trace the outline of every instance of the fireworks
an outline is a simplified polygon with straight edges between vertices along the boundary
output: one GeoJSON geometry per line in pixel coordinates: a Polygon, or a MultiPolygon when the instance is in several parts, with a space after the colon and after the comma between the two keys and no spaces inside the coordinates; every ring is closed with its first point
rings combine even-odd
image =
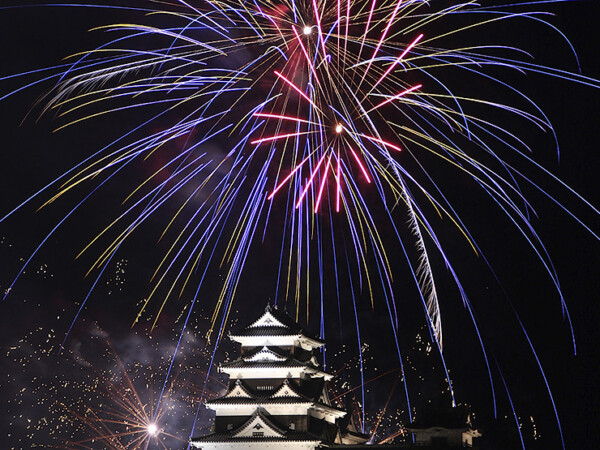
{"type": "MultiPolygon", "coordinates": [[[[423,0],[342,2],[316,1],[305,2],[201,3],[148,4],[148,23],[114,25],[103,28],[115,38],[96,50],[74,56],[59,75],[57,85],[41,102],[43,113],[54,111],[63,123],[59,129],[113,113],[134,109],[151,111],[144,122],[43,189],[51,194],[44,207],[81,185],[91,186],[90,196],[128,170],[154,158],[162,162],[125,199],[123,211],[86,247],[103,246],[90,271],[101,273],[126,240],[148,219],[158,215],[172,202],[178,207],[169,215],[163,235],[171,236],[172,244],[154,274],[152,291],[140,314],[162,287],[167,293],[162,304],[197,278],[191,275],[203,266],[229,267],[213,318],[213,328],[222,309],[227,315],[252,244],[260,236],[280,236],[279,278],[286,298],[292,296],[300,309],[302,286],[308,287],[315,273],[320,284],[341,282],[337,274],[333,280],[320,269],[331,254],[333,261],[349,259],[350,271],[359,274],[359,285],[373,293],[375,280],[388,299],[390,310],[396,310],[389,247],[400,248],[413,275],[440,348],[442,343],[441,318],[430,257],[441,257],[462,292],[460,280],[430,218],[432,213],[451,223],[474,252],[481,250],[433,173],[444,169],[453,177],[462,174],[485,193],[512,220],[556,281],[549,257],[527,217],[530,209],[520,184],[534,185],[521,170],[504,161],[507,151],[530,162],[526,145],[511,130],[469,110],[473,108],[508,112],[536,127],[552,130],[545,116],[515,88],[486,72],[495,69],[537,72],[563,77],[565,73],[528,62],[519,50],[506,46],[474,45],[443,48],[444,39],[511,18],[511,13],[465,1],[438,10],[423,0]],[[475,82],[482,79],[525,100],[515,105],[463,94],[464,90],[445,83],[443,75],[456,73],[475,82]],[[453,27],[456,16],[473,21],[466,26],[453,27]],[[382,231],[399,237],[395,245],[382,231]],[[408,218],[409,231],[397,225],[408,218]],[[414,245],[407,244],[405,233],[411,233],[414,245]],[[145,132],[156,125],[161,131],[145,132]]],[[[595,81],[569,74],[571,81],[595,85],[595,81]]],[[[534,13],[514,13],[533,20],[534,13]]]]}
{"type": "Polygon", "coordinates": [[[150,436],[156,436],[159,430],[158,429],[157,425],[155,423],[151,423],[146,427],[147,431],[150,436]]]}
{"type": "MultiPolygon", "coordinates": [[[[182,348],[177,364],[171,368],[171,378],[165,382],[172,344],[169,339],[161,339],[162,343],[150,343],[147,336],[131,334],[125,340],[115,339],[115,348],[103,330],[93,326],[84,336],[79,332],[60,356],[48,342],[56,336],[47,336],[43,329],[29,332],[9,349],[7,357],[18,363],[12,366],[3,385],[6,402],[6,415],[10,424],[10,442],[15,448],[40,447],[79,449],[105,448],[111,449],[179,448],[187,442],[194,409],[201,400],[211,398],[223,389],[222,381],[214,376],[207,378],[201,369],[206,369],[211,349],[188,333],[185,340],[185,352],[182,348]],[[38,408],[30,408],[37,403],[38,408]]],[[[199,428],[208,427],[208,417],[203,416],[199,422],[199,428]]]]}
{"type": "MultiPolygon", "coordinates": [[[[473,42],[473,34],[512,20],[546,23],[533,9],[537,3],[479,7],[474,1],[440,3],[422,0],[331,0],[226,2],[143,2],[138,23],[119,23],[101,28],[109,37],[104,46],[74,56],[47,76],[56,84],[38,103],[41,113],[57,115],[59,130],[113,115],[120,119],[135,110],[140,122],[25,201],[46,207],[65,196],[82,196],[42,241],[44,245],[65,220],[72,220],[80,206],[115,182],[143,173],[124,194],[107,224],[78,255],[93,254],[94,287],[129,238],[154,217],[165,223],[159,238],[169,244],[152,277],[152,286],[136,320],[140,320],[152,301],[158,300],[155,324],[167,301],[192,290],[192,307],[208,274],[224,271],[210,329],[220,341],[241,277],[261,241],[277,247],[275,296],[309,312],[311,285],[328,286],[342,299],[349,292],[353,302],[345,307],[356,310],[355,294],[367,290],[373,303],[385,303],[393,330],[398,328],[397,288],[394,284],[401,258],[418,291],[434,343],[442,350],[442,321],[433,260],[444,266],[458,288],[464,305],[477,327],[469,298],[447,250],[446,230],[451,227],[472,253],[486,255],[448,190],[460,183],[467,197],[476,189],[512,223],[540,261],[559,292],[560,286],[552,262],[529,217],[533,210],[524,192],[537,189],[587,228],[572,211],[539,187],[535,177],[541,175],[558,182],[529,156],[530,149],[516,130],[526,127],[553,132],[546,115],[510,80],[516,73],[539,73],[598,88],[596,80],[535,64],[524,51],[503,42],[473,42]]],[[[574,200],[598,214],[597,210],[567,188],[574,200]]],[[[320,288],[321,305],[329,301],[320,288]]],[[[22,269],[35,258],[35,250],[22,269]]]]}

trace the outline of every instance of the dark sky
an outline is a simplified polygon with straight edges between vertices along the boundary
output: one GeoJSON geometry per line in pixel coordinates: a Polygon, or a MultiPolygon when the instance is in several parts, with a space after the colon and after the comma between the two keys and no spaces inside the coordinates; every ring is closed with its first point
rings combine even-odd
{"type": "MultiPolygon", "coordinates": [[[[567,448],[590,448],[598,439],[600,399],[593,383],[596,372],[599,307],[599,243],[563,211],[534,190],[526,192],[540,216],[532,220],[554,261],[577,340],[577,356],[573,355],[569,329],[562,317],[559,297],[538,261],[506,221],[479,196],[459,185],[448,194],[458,198],[502,283],[501,289],[478,258],[448,237],[448,250],[473,301],[492,368],[501,420],[493,422],[490,389],[482,353],[469,318],[440,260],[433,263],[439,274],[438,289],[443,295],[445,354],[458,402],[472,404],[483,428],[516,444],[516,435],[510,421],[501,418],[511,414],[495,360],[507,381],[531,448],[561,448],[545,383],[512,309],[511,303],[527,329],[547,377],[562,422],[567,448]]],[[[84,277],[92,259],[73,261],[75,254],[89,241],[92,231],[115,215],[115,198],[123,198],[122,185],[109,186],[104,196],[83,207],[76,219],[69,220],[45,245],[0,307],[0,345],[3,355],[0,404],[6,404],[1,432],[12,448],[29,448],[28,443],[61,445],[73,432],[71,426],[57,420],[56,404],[84,397],[91,382],[117,369],[114,360],[106,357],[94,339],[108,336],[143,390],[145,377],[161,380],[187,310],[190,294],[168,304],[154,332],[148,338],[148,315],[138,327],[130,328],[141,302],[148,294],[148,280],[162,247],[155,241],[162,224],[151,222],[110,266],[76,325],[63,355],[56,351],[94,279],[84,277]],[[99,366],[93,371],[80,361],[85,360],[99,366]]],[[[1,216],[130,125],[126,117],[90,122],[66,132],[51,133],[55,123],[49,115],[37,120],[35,114],[22,121],[32,104],[50,86],[43,83],[1,101],[3,147],[0,171],[1,216]]],[[[599,90],[556,79],[528,75],[518,81],[546,113],[555,128],[562,149],[559,164],[550,137],[523,130],[522,137],[533,143],[533,157],[594,205],[599,205],[597,174],[600,167],[597,149],[599,90]]],[[[59,64],[64,56],[102,44],[103,33],[87,33],[90,28],[115,21],[114,12],[64,8],[28,8],[12,10],[0,9],[3,54],[0,77],[59,64]]],[[[407,275],[400,269],[394,287],[401,302],[400,323],[409,384],[416,406],[438,397],[444,377],[438,357],[423,352],[415,336],[427,339],[423,318],[407,275]]],[[[73,205],[68,198],[37,213],[38,202],[0,224],[0,289],[5,292],[22,264],[57,221],[63,219],[73,205]]],[[[591,0],[546,7],[558,15],[550,21],[568,36],[579,55],[583,75],[600,79],[597,46],[600,40],[597,22],[600,6],[591,0]]],[[[380,299],[372,312],[367,294],[357,293],[368,378],[397,366],[385,305],[380,299]]],[[[258,315],[267,301],[274,301],[274,277],[262,275],[275,251],[268,243],[255,246],[232,313],[233,322],[244,322],[258,315]]],[[[348,295],[342,299],[339,327],[337,301],[331,288],[324,293],[332,301],[325,306],[330,371],[350,360],[355,369],[343,372],[355,385],[358,381],[353,310],[348,295]]],[[[211,347],[203,340],[223,273],[214,270],[193,316],[189,346],[176,367],[206,366],[211,347]]],[[[536,54],[536,61],[570,71],[576,70],[574,59],[560,39],[541,38],[536,28],[507,27],[508,42],[518,42],[536,54]]],[[[171,432],[186,439],[192,421],[203,374],[182,370],[182,395],[171,418],[171,432]]],[[[567,205],[597,234],[599,219],[559,185],[540,176],[541,185],[567,205]]],[[[372,418],[388,397],[395,375],[372,384],[365,404],[372,418]]],[[[34,76],[0,81],[0,96],[39,78],[34,76]]],[[[309,328],[319,330],[318,301],[312,301],[309,328]]],[[[393,407],[400,412],[405,408],[403,394],[394,393],[393,407]]],[[[118,20],[134,20],[135,14],[126,14],[118,20]]],[[[217,356],[222,357],[231,350],[226,346],[217,356]]],[[[168,441],[175,449],[179,441],[168,441]]],[[[386,425],[392,430],[395,418],[386,425]]]]}

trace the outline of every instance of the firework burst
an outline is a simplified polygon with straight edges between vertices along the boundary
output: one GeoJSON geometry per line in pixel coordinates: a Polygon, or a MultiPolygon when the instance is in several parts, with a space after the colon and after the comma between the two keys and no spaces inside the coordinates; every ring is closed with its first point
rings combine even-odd
{"type": "MultiPolygon", "coordinates": [[[[170,448],[174,445],[184,445],[187,440],[186,430],[180,427],[183,418],[193,405],[217,395],[212,389],[222,389],[221,381],[213,377],[207,378],[198,368],[181,364],[170,370],[171,377],[161,389],[155,389],[154,383],[160,379],[160,368],[156,371],[156,365],[144,360],[124,362],[107,338],[104,338],[102,357],[109,363],[95,369],[82,354],[75,355],[75,362],[86,369],[87,376],[84,383],[63,375],[62,385],[54,387],[62,401],[56,400],[55,410],[57,417],[62,417],[61,434],[65,448],[78,449],[96,448],[125,449],[170,448]],[[74,388],[65,389],[69,384],[74,384],[74,388]],[[207,382],[199,385],[195,381],[202,382],[206,378],[207,382]]],[[[191,348],[195,358],[203,353],[201,348],[191,348]]],[[[102,335],[102,331],[96,331],[95,336],[102,335]]],[[[99,355],[89,355],[95,358],[99,355]]]]}
{"type": "MultiPolygon", "coordinates": [[[[265,233],[276,202],[286,213],[281,249],[280,278],[300,308],[300,286],[309,284],[310,266],[322,267],[328,238],[336,260],[354,257],[355,269],[370,292],[375,277],[393,304],[392,271],[388,255],[389,239],[380,235],[380,220],[388,220],[387,228],[399,236],[403,235],[393,211],[405,206],[400,216],[408,219],[417,251],[414,258],[409,247],[402,247],[423,299],[432,328],[441,347],[441,318],[430,257],[440,256],[460,288],[460,282],[430,220],[429,210],[449,219],[475,253],[479,248],[433,174],[439,168],[464,174],[509,216],[556,280],[548,256],[529,220],[530,205],[522,195],[521,184],[531,183],[522,172],[505,161],[504,153],[516,154],[530,162],[525,144],[511,131],[470,110],[475,107],[511,113],[537,127],[552,130],[544,114],[518,90],[486,72],[495,69],[537,72],[564,77],[563,72],[529,63],[519,49],[501,45],[441,46],[449,38],[516,17],[540,21],[535,12],[504,12],[495,7],[478,7],[472,0],[437,9],[423,0],[346,2],[316,1],[298,2],[222,2],[197,5],[183,2],[139,10],[148,14],[147,24],[122,23],[103,28],[115,38],[94,51],[74,55],[60,74],[55,88],[39,102],[44,113],[53,111],[63,122],[59,129],[123,110],[158,108],[159,113],[53,182],[43,192],[59,187],[43,207],[82,185],[93,185],[90,195],[129,166],[150,159],[172,143],[178,148],[124,199],[125,209],[83,251],[101,242],[104,248],[90,270],[101,270],[135,230],[173,201],[180,205],[168,222],[163,236],[176,225],[173,242],[155,273],[150,301],[160,286],[167,286],[166,299],[183,290],[202,263],[212,263],[216,240],[228,242],[219,263],[229,267],[212,325],[223,307],[228,312],[252,241],[265,233]],[[521,106],[457,94],[443,79],[456,73],[476,81],[481,79],[521,98],[521,106]],[[160,131],[135,139],[150,124],[160,124],[160,131]],[[479,18],[456,28],[453,18],[479,18]],[[345,216],[344,225],[334,227],[334,213],[345,216]],[[215,154],[213,141],[230,148],[215,154]],[[364,197],[371,190],[379,196],[379,201],[364,197]],[[339,255],[338,239],[348,250],[339,255]],[[235,217],[233,232],[225,225],[235,217]]],[[[569,74],[571,81],[595,85],[593,80],[569,74]]],[[[317,270],[320,283],[327,278],[317,270]]]]}
{"type": "MultiPolygon", "coordinates": [[[[436,3],[420,0],[225,1],[187,2],[180,0],[166,3],[145,2],[136,8],[109,7],[144,14],[138,23],[123,22],[100,29],[111,37],[102,47],[75,55],[47,76],[56,84],[37,104],[43,114],[53,113],[60,121],[59,130],[112,114],[123,117],[134,111],[141,117],[139,124],[47,186],[24,203],[39,201],[46,207],[64,196],[85,194],[47,236],[42,244],[90,197],[137,168],[153,162],[147,176],[131,188],[111,222],[86,245],[80,255],[97,249],[90,270],[98,279],[127,240],[152,217],[167,217],[161,239],[169,239],[169,246],[153,275],[151,290],[138,315],[138,321],[153,299],[160,297],[156,321],[168,299],[180,295],[194,282],[197,295],[210,268],[225,269],[221,291],[214,308],[211,330],[220,339],[253,244],[270,238],[278,248],[276,297],[295,302],[298,316],[303,304],[308,312],[310,284],[333,285],[340,298],[347,283],[356,312],[355,293],[368,290],[373,305],[378,294],[385,300],[393,329],[397,329],[399,309],[395,300],[396,255],[401,255],[418,290],[434,342],[442,350],[442,323],[432,258],[436,258],[451,276],[476,327],[472,306],[440,234],[439,219],[451,224],[467,247],[480,256],[483,251],[445,189],[457,179],[482,192],[515,227],[539,259],[560,294],[560,285],[549,256],[530,219],[533,210],[524,193],[526,189],[539,190],[597,237],[577,216],[537,185],[529,172],[560,182],[531,158],[527,143],[504,121],[552,132],[552,126],[540,108],[508,80],[515,73],[539,73],[598,88],[597,80],[535,64],[525,51],[505,43],[472,43],[473,31],[496,27],[507,21],[545,24],[543,15],[534,10],[539,1],[498,7],[477,5],[474,1],[436,3]],[[338,273],[338,267],[347,268],[347,278],[338,273]]],[[[566,186],[561,185],[596,216],[599,212],[566,186]]]]}

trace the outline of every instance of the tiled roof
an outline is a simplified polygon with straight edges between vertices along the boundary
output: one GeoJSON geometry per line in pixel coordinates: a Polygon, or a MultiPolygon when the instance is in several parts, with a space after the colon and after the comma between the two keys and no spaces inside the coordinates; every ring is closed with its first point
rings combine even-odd
{"type": "Polygon", "coordinates": [[[241,359],[248,360],[256,356],[262,352],[267,353],[267,354],[271,352],[272,356],[283,358],[290,358],[290,352],[274,346],[264,346],[262,347],[257,347],[252,351],[245,353],[241,359]]]}
{"type": "Polygon", "coordinates": [[[242,381],[238,379],[235,383],[233,387],[231,387],[228,391],[223,397],[233,397],[235,398],[240,397],[253,398],[254,394],[252,390],[247,387],[242,381]]]}
{"type": "Polygon", "coordinates": [[[293,441],[298,442],[302,441],[307,442],[319,442],[322,440],[315,435],[309,433],[288,431],[283,437],[252,437],[236,438],[227,433],[213,434],[201,437],[191,439],[191,442],[232,442],[241,443],[245,442],[249,443],[260,442],[282,442],[293,441]]]}
{"type": "Polygon", "coordinates": [[[298,432],[281,428],[271,421],[271,419],[265,415],[261,409],[257,409],[254,413],[244,424],[233,430],[227,433],[215,433],[201,437],[192,439],[190,443],[211,442],[234,442],[238,443],[251,442],[277,442],[300,441],[320,442],[321,440],[315,435],[305,432],[298,432]],[[271,435],[255,436],[240,436],[240,434],[249,431],[249,427],[255,428],[252,423],[261,423],[263,429],[267,429],[271,431],[271,435]]]}
{"type": "MultiPolygon", "coordinates": [[[[282,384],[276,388],[270,396],[274,398],[278,397],[280,392],[283,392],[285,394],[291,392],[297,396],[307,400],[314,400],[314,396],[310,396],[306,394],[306,389],[300,387],[296,382],[292,380],[287,379],[282,382],[282,384]]],[[[288,395],[282,395],[282,397],[286,397],[288,395]]]]}
{"type": "Polygon", "coordinates": [[[294,330],[286,327],[270,326],[260,326],[262,327],[248,328],[242,329],[231,333],[231,336],[238,337],[268,336],[298,336],[301,334],[301,330],[294,330]]]}
{"type": "Polygon", "coordinates": [[[222,397],[206,401],[206,404],[215,405],[253,405],[276,404],[313,404],[311,400],[291,396],[289,397],[279,397],[275,398],[265,397],[256,397],[252,398],[240,397],[222,397]]]}
{"type": "Polygon", "coordinates": [[[285,326],[260,326],[252,327],[248,326],[242,329],[235,330],[230,333],[230,337],[274,336],[295,336],[302,335],[319,343],[323,343],[325,342],[310,333],[302,329],[284,310],[280,310],[268,304],[264,312],[270,314],[279,322],[285,326]]]}
{"type": "Polygon", "coordinates": [[[317,368],[308,363],[299,361],[290,357],[287,361],[267,361],[261,362],[247,361],[240,359],[230,362],[221,364],[219,368],[246,368],[250,369],[257,368],[299,368],[308,367],[312,368],[317,369],[317,368]]]}
{"type": "Polygon", "coordinates": [[[275,346],[257,346],[251,350],[244,353],[242,357],[245,358],[250,358],[254,356],[262,351],[264,351],[265,347],[270,351],[281,356],[289,357],[290,351],[286,351],[279,347],[275,346]]]}
{"type": "MultiPolygon", "coordinates": [[[[320,401],[319,402],[320,390],[312,393],[305,393],[306,389],[302,389],[293,381],[285,380],[279,387],[267,394],[251,390],[246,387],[244,383],[239,380],[235,384],[240,384],[252,397],[224,396],[207,401],[206,405],[254,405],[258,406],[263,405],[288,404],[310,404],[341,411],[343,410],[332,405],[328,405],[320,401]],[[276,393],[286,386],[293,392],[301,397],[293,396],[272,397],[276,393]]],[[[323,386],[324,380],[320,383],[316,383],[309,391],[315,391],[315,387],[323,386]]]]}
{"type": "Polygon", "coordinates": [[[294,399],[298,401],[304,400],[311,403],[319,399],[320,393],[314,394],[314,386],[309,386],[308,393],[306,388],[301,388],[297,383],[292,380],[285,380],[279,385],[269,392],[259,391],[249,388],[242,380],[238,379],[235,384],[224,396],[207,401],[210,404],[220,404],[221,400],[232,399],[244,400],[250,403],[254,401],[257,402],[264,402],[271,398],[275,399],[282,398],[294,399]],[[286,388],[296,395],[291,395],[275,396],[281,391],[286,388]],[[241,389],[247,396],[229,395],[237,389],[241,389]]]}
{"type": "Polygon", "coordinates": [[[332,405],[327,405],[321,402],[302,399],[295,397],[261,398],[254,399],[239,397],[220,397],[222,398],[213,399],[206,402],[207,405],[254,405],[258,407],[264,405],[279,405],[283,404],[288,405],[314,405],[331,411],[332,410],[343,412],[345,411],[332,405]]]}

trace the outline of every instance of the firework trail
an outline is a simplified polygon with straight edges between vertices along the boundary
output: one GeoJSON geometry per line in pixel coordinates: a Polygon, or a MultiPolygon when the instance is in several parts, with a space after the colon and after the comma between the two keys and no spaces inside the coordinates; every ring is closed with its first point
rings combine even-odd
{"type": "MultiPolygon", "coordinates": [[[[221,395],[226,388],[220,377],[211,376],[207,384],[203,383],[212,348],[188,331],[175,368],[171,369],[172,375],[165,389],[160,389],[169,364],[173,342],[169,339],[161,339],[161,343],[149,340],[145,334],[132,333],[124,336],[111,335],[95,325],[86,324],[85,330],[79,327],[62,354],[56,354],[47,329],[27,330],[19,341],[10,346],[6,357],[18,363],[10,369],[6,365],[7,381],[3,386],[7,407],[6,414],[12,426],[8,436],[8,448],[29,448],[34,447],[80,449],[110,449],[181,448],[187,442],[190,414],[200,399],[201,389],[206,400],[221,395]]],[[[200,429],[209,426],[209,417],[203,414],[200,429]]]]}
{"type": "MultiPolygon", "coordinates": [[[[529,157],[530,147],[497,117],[512,116],[511,121],[554,133],[551,124],[538,106],[501,74],[542,74],[598,88],[594,79],[533,63],[525,51],[505,44],[473,43],[473,32],[514,20],[551,26],[536,8],[546,2],[528,2],[502,6],[480,6],[473,1],[445,2],[414,0],[196,1],[159,2],[144,2],[134,8],[102,5],[80,5],[87,8],[101,7],[141,14],[140,23],[119,23],[99,29],[110,37],[104,46],[75,55],[62,66],[35,73],[38,83],[52,81],[55,85],[38,103],[39,112],[57,116],[59,130],[113,114],[119,116],[134,111],[142,117],[140,124],[51,183],[3,217],[4,221],[23,205],[40,200],[44,208],[64,196],[86,192],[24,264],[23,270],[46,241],[89,198],[136,167],[156,161],[149,176],[130,190],[113,220],[81,252],[99,251],[90,271],[100,276],[122,245],[150,219],[169,211],[161,239],[169,239],[169,247],[153,275],[151,290],[136,319],[140,319],[152,301],[159,297],[155,324],[168,299],[181,295],[190,283],[196,283],[196,299],[209,267],[225,269],[224,281],[214,308],[211,329],[219,343],[244,269],[256,243],[269,239],[279,245],[277,296],[294,302],[298,317],[304,301],[308,317],[310,285],[335,285],[339,297],[344,287],[336,268],[347,266],[353,293],[368,291],[374,306],[376,293],[382,291],[394,330],[399,326],[394,284],[395,269],[391,253],[403,255],[420,296],[433,340],[442,351],[442,319],[432,260],[441,261],[455,282],[464,304],[477,327],[470,302],[436,224],[440,219],[451,224],[473,253],[483,253],[460,213],[446,193],[446,175],[460,178],[483,193],[513,224],[543,265],[560,294],[560,285],[550,258],[531,221],[533,210],[524,193],[526,189],[539,190],[597,238],[593,231],[534,181],[541,174],[568,191],[577,201],[597,214],[597,210],[529,157]],[[334,274],[323,269],[333,261],[334,274]],[[468,88],[486,83],[484,91],[468,88]]],[[[561,295],[563,314],[569,315],[561,295]]]]}
{"type": "MultiPolygon", "coordinates": [[[[143,399],[135,385],[132,376],[111,347],[113,357],[117,364],[117,371],[96,375],[94,390],[100,390],[100,401],[96,398],[80,401],[75,405],[61,403],[60,406],[77,421],[83,424],[84,431],[78,434],[85,436],[67,442],[67,448],[93,448],[98,442],[106,448],[117,449],[146,449],[150,446],[156,445],[166,450],[165,439],[173,438],[181,442],[186,440],[166,431],[163,427],[167,417],[168,406],[171,402],[171,397],[176,397],[175,386],[179,382],[175,376],[160,402],[155,403],[155,396],[150,388],[150,399],[143,399]]],[[[146,373],[142,373],[141,378],[148,385],[154,377],[146,373]]],[[[141,372],[138,367],[135,374],[137,379],[141,372]]]]}

